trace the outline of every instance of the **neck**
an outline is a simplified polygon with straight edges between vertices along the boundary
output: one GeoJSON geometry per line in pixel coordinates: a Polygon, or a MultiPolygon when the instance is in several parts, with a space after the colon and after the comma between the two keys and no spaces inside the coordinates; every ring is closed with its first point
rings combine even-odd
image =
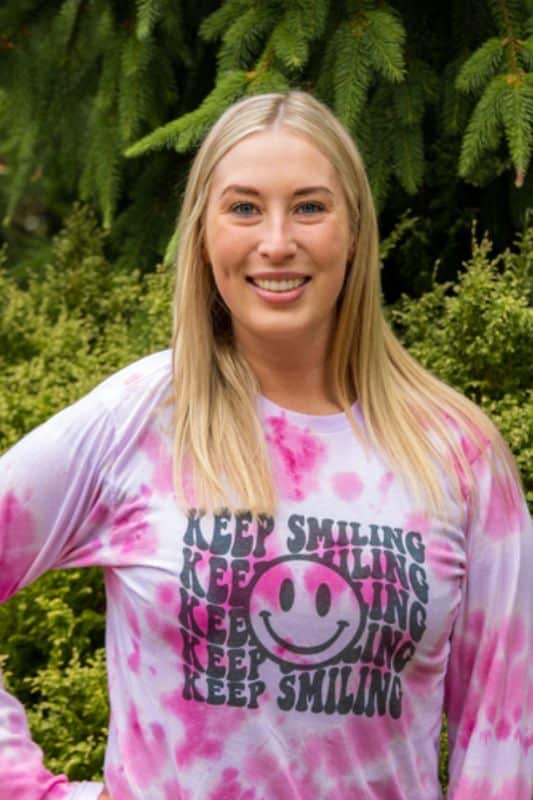
{"type": "Polygon", "coordinates": [[[274,403],[288,409],[302,413],[319,415],[336,413],[341,410],[336,401],[328,368],[328,360],[329,346],[323,342],[314,342],[307,340],[300,343],[292,341],[288,344],[284,342],[238,342],[238,349],[245,358],[257,378],[262,394],[274,403]]]}

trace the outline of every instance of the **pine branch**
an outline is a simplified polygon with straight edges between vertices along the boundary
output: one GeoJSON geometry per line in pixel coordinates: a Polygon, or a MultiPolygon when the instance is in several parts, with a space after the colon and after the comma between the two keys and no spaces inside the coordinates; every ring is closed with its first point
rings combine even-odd
{"type": "Polygon", "coordinates": [[[512,161],[516,171],[516,178],[515,182],[518,188],[523,185],[525,175],[530,161],[533,141],[533,75],[525,76],[518,80],[513,76],[508,76],[507,83],[507,89],[502,97],[501,114],[512,161]]]}
{"type": "Polygon", "coordinates": [[[295,29],[299,26],[306,41],[311,42],[321,36],[324,32],[329,11],[330,11],[330,4],[329,0],[285,0],[286,10],[286,18],[291,26],[295,29]]]}
{"type": "Polygon", "coordinates": [[[456,86],[459,91],[465,92],[476,93],[480,92],[484,85],[497,73],[501,66],[505,55],[505,41],[498,37],[491,37],[480,47],[473,54],[464,64],[459,72],[456,81],[456,86]]]}
{"type": "Polygon", "coordinates": [[[376,70],[387,80],[394,83],[402,81],[405,73],[405,67],[403,53],[403,48],[405,41],[405,29],[397,17],[388,11],[376,10],[367,12],[365,34],[369,41],[372,62],[376,70]]]}
{"type": "Polygon", "coordinates": [[[307,61],[309,53],[309,42],[304,33],[303,16],[301,12],[297,9],[291,9],[275,27],[270,40],[273,52],[279,59],[289,70],[301,69],[307,61]]]}
{"type": "Polygon", "coordinates": [[[249,73],[250,78],[246,92],[247,96],[261,93],[283,93],[289,90],[290,86],[286,76],[278,70],[271,68],[249,73]]]}
{"type": "Polygon", "coordinates": [[[459,174],[463,177],[467,177],[471,174],[486,151],[496,150],[503,133],[501,111],[504,96],[508,87],[503,76],[496,76],[489,83],[473,112],[464,136],[459,163],[459,174]]]}
{"type": "Polygon", "coordinates": [[[231,71],[243,69],[248,70],[252,69],[255,61],[261,52],[261,48],[272,31],[279,16],[277,10],[270,4],[261,7],[257,4],[250,8],[233,22],[223,35],[222,44],[217,55],[218,73],[223,74],[231,71]]]}
{"type": "Polygon", "coordinates": [[[226,108],[240,98],[244,93],[251,77],[248,73],[241,71],[232,71],[221,77],[213,90],[203,102],[198,109],[182,117],[183,127],[176,144],[176,150],[181,153],[186,152],[199,143],[211,126],[226,108]]]}
{"type": "Polygon", "coordinates": [[[393,147],[394,173],[399,182],[408,194],[416,194],[422,182],[424,169],[423,146],[423,136],[421,126],[412,126],[397,130],[397,135],[392,139],[393,147]]]}
{"type": "Polygon", "coordinates": [[[438,97],[438,79],[434,71],[426,64],[419,60],[414,60],[410,64],[405,80],[395,89],[392,99],[396,113],[398,124],[406,127],[419,125],[424,117],[426,104],[436,102],[438,97]]]}
{"type": "Polygon", "coordinates": [[[359,20],[355,23],[344,22],[340,25],[335,35],[336,60],[334,70],[335,110],[340,118],[348,128],[354,128],[366,100],[367,94],[372,78],[372,63],[367,41],[364,36],[364,29],[359,20]]]}
{"type": "Polygon", "coordinates": [[[145,40],[151,36],[154,28],[162,15],[161,0],[136,0],[137,12],[137,19],[136,32],[137,38],[141,41],[145,40]]]}
{"type": "Polygon", "coordinates": [[[213,42],[221,38],[234,21],[242,16],[249,8],[249,0],[227,0],[221,6],[202,21],[199,31],[201,38],[206,41],[213,42]]]}
{"type": "Polygon", "coordinates": [[[395,133],[391,120],[392,94],[390,84],[379,85],[370,100],[366,113],[361,115],[358,122],[355,134],[356,141],[363,157],[372,191],[374,202],[378,213],[383,209],[390,187],[392,172],[392,139],[395,133]]]}
{"type": "Polygon", "coordinates": [[[244,92],[252,77],[249,73],[242,71],[231,71],[221,77],[212,91],[197,109],[159,128],[137,142],[126,150],[125,155],[129,158],[139,156],[151,151],[169,147],[173,147],[179,152],[184,152],[198,142],[209,127],[228,105],[237,100],[244,92]]]}
{"type": "Polygon", "coordinates": [[[66,50],[70,49],[75,38],[80,19],[80,15],[85,4],[84,0],[65,0],[57,16],[56,25],[57,37],[58,45],[63,46],[66,50]]]}
{"type": "Polygon", "coordinates": [[[118,105],[121,135],[124,143],[128,143],[138,134],[139,128],[153,97],[151,81],[148,74],[154,53],[153,45],[150,39],[144,39],[140,40],[135,37],[129,37],[123,47],[120,79],[119,84],[119,100],[118,105]]]}
{"type": "Polygon", "coordinates": [[[526,71],[533,70],[533,34],[526,39],[526,40],[521,42],[518,53],[518,57],[521,65],[526,71]]]}
{"type": "Polygon", "coordinates": [[[452,135],[456,135],[462,132],[466,127],[471,107],[471,100],[463,93],[456,91],[456,80],[465,58],[461,57],[449,63],[445,68],[441,84],[442,96],[440,117],[442,126],[452,135]]]}
{"type": "Polygon", "coordinates": [[[515,38],[524,18],[524,5],[522,0],[488,0],[489,8],[501,34],[510,38],[515,38]]]}

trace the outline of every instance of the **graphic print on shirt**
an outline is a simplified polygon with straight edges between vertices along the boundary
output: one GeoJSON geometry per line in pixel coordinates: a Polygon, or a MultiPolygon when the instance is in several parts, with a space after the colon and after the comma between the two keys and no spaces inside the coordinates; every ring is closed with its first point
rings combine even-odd
{"type": "Polygon", "coordinates": [[[366,524],[293,514],[274,532],[274,518],[227,511],[209,518],[191,508],[183,541],[183,567],[180,574],[180,624],[184,678],[183,696],[186,700],[251,708],[274,701],[280,710],[330,714],[387,715],[397,720],[402,715],[402,675],[425,631],[428,590],[425,568],[425,549],[420,532],[376,523],[366,524]],[[282,552],[273,554],[273,542],[282,552]]]}

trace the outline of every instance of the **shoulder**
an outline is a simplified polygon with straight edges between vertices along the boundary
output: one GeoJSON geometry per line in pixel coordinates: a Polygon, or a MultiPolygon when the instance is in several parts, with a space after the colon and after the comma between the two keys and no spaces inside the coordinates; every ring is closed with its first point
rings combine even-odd
{"type": "Polygon", "coordinates": [[[112,412],[119,411],[120,407],[136,401],[139,397],[163,394],[171,389],[172,367],[171,350],[164,350],[144,357],[128,365],[99,383],[87,396],[102,404],[112,412]]]}
{"type": "Polygon", "coordinates": [[[119,428],[134,420],[146,419],[160,406],[171,399],[172,391],[172,358],[170,350],[165,350],[147,356],[130,364],[107,378],[95,387],[84,399],[86,404],[94,404],[113,420],[115,426],[119,428]]]}

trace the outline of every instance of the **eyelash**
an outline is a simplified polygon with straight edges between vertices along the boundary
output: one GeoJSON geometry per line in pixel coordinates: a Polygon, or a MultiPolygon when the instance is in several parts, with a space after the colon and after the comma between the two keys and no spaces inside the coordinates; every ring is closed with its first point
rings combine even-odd
{"type": "MultiPolygon", "coordinates": [[[[243,201],[231,205],[231,212],[244,216],[250,216],[250,212],[242,212],[243,207],[247,207],[250,209],[257,210],[253,203],[247,202],[241,202],[243,201]]],[[[297,206],[297,210],[300,211],[306,207],[313,206],[313,213],[319,213],[325,210],[324,204],[316,201],[306,201],[297,206]]]]}

